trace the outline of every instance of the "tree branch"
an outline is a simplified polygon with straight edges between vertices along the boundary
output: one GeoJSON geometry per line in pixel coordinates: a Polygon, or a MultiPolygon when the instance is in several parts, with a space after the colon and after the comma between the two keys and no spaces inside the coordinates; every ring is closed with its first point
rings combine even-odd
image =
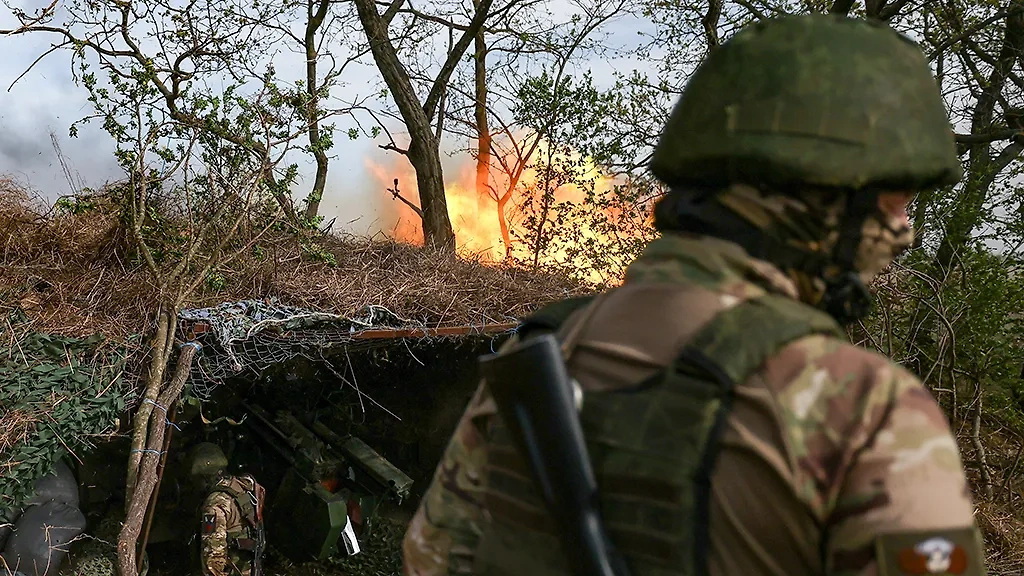
{"type": "Polygon", "coordinates": [[[882,21],[887,22],[891,20],[898,15],[905,6],[909,4],[910,0],[898,0],[890,5],[883,7],[879,12],[878,19],[882,21]]]}
{"type": "Polygon", "coordinates": [[[830,14],[848,15],[849,11],[853,8],[854,0],[835,0],[829,10],[830,14]]]}
{"type": "Polygon", "coordinates": [[[929,57],[929,61],[933,61],[940,54],[946,49],[966,39],[1011,14],[1024,10],[1024,6],[1019,6],[1009,10],[1002,10],[966,29],[961,31],[960,33],[945,40],[934,46],[932,53],[929,57]]]}
{"type": "Polygon", "coordinates": [[[722,11],[723,4],[723,0],[708,0],[708,10],[701,20],[701,23],[704,30],[709,52],[713,51],[720,45],[720,41],[718,33],[718,26],[722,11]]]}
{"type": "Polygon", "coordinates": [[[1020,136],[1024,135],[1024,131],[1017,129],[1011,129],[1007,128],[988,133],[976,134],[955,134],[955,139],[958,144],[974,144],[989,143],[998,141],[1014,139],[1020,136]]]}
{"type": "Polygon", "coordinates": [[[476,35],[483,25],[487,17],[493,0],[481,0],[477,6],[474,16],[469,25],[448,55],[446,60],[438,74],[424,103],[423,108],[428,120],[432,119],[436,111],[436,107],[452,73],[476,35]]]}
{"type": "Polygon", "coordinates": [[[403,196],[400,192],[399,187],[399,179],[394,178],[394,188],[388,188],[387,191],[391,193],[394,199],[398,199],[412,210],[422,219],[423,217],[423,213],[421,209],[403,196]]]}

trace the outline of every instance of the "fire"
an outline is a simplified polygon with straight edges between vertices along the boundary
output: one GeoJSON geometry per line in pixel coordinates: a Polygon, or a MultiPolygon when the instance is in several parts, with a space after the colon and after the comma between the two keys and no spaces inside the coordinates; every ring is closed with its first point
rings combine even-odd
{"type": "MultiPolygon", "coordinates": [[[[485,260],[500,261],[506,256],[497,214],[496,203],[488,196],[479,199],[475,190],[475,168],[472,162],[467,162],[459,168],[456,181],[445,185],[449,216],[456,236],[457,249],[463,253],[480,254],[485,260]]],[[[395,156],[388,167],[369,159],[365,160],[367,168],[383,190],[382,200],[387,203],[387,211],[393,216],[395,223],[389,233],[398,241],[421,245],[423,240],[420,216],[388,190],[394,190],[394,180],[399,179],[398,192],[402,197],[418,206],[418,195],[415,171],[404,157],[395,156]]],[[[445,175],[450,178],[449,169],[445,175]]]]}
{"type": "MultiPolygon", "coordinates": [[[[460,253],[478,255],[485,260],[495,262],[504,260],[507,254],[501,231],[496,200],[489,193],[478,194],[476,188],[475,160],[467,156],[454,167],[445,167],[446,195],[449,214],[456,237],[457,248],[460,253]]],[[[392,193],[395,178],[399,181],[398,192],[402,198],[418,206],[419,202],[414,169],[404,156],[390,156],[387,166],[367,158],[365,166],[381,188],[381,205],[394,223],[388,233],[399,241],[421,245],[423,240],[420,217],[413,209],[392,193]]],[[[522,175],[512,198],[505,207],[508,225],[512,232],[512,254],[525,261],[533,261],[528,247],[515,240],[515,233],[528,234],[522,224],[522,215],[517,207],[525,191],[542,183],[535,171],[527,169],[522,175]]],[[[604,176],[587,158],[583,161],[583,180],[592,185],[598,194],[609,191],[618,183],[615,179],[604,176]]],[[[586,192],[575,185],[567,184],[559,187],[554,193],[555,201],[584,202],[586,192]]],[[[540,263],[565,263],[567,259],[566,249],[562,247],[542,253],[540,263]]],[[[600,237],[584,222],[570,222],[586,237],[600,237]]],[[[495,178],[492,169],[492,183],[498,179],[497,186],[508,186],[499,178],[495,178]]],[[[607,215],[612,220],[620,216],[610,209],[607,215]]],[[[542,145],[536,154],[545,153],[542,145]]]]}

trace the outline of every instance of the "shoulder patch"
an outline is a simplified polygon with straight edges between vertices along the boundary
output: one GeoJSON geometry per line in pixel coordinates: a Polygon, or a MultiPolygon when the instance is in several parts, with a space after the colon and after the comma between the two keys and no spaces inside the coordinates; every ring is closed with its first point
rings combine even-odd
{"type": "Polygon", "coordinates": [[[215,523],[215,516],[212,514],[204,514],[203,517],[201,526],[202,534],[207,535],[214,533],[215,523]]]}
{"type": "Polygon", "coordinates": [[[976,527],[967,528],[893,533],[881,535],[876,538],[875,549],[879,576],[915,576],[932,575],[985,576],[984,555],[976,527]]]}

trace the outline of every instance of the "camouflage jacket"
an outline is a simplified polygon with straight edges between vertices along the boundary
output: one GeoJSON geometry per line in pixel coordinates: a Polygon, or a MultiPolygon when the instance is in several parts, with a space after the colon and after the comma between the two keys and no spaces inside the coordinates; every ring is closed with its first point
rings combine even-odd
{"type": "MultiPolygon", "coordinates": [[[[917,378],[886,358],[832,336],[812,335],[794,340],[764,362],[750,377],[737,385],[711,480],[707,571],[712,575],[768,575],[983,574],[983,548],[973,520],[973,507],[959,453],[943,412],[917,378]]],[[[737,245],[723,241],[670,234],[652,243],[629,269],[623,286],[611,292],[578,327],[571,317],[561,334],[577,330],[575,352],[567,363],[571,375],[588,391],[630,389],[670,362],[697,326],[739,302],[769,293],[797,298],[793,283],[771,264],[749,258],[737,245]]],[[[497,410],[483,382],[466,410],[407,531],[403,546],[405,574],[419,576],[450,574],[541,574],[552,561],[517,539],[518,553],[494,559],[487,543],[500,529],[498,512],[488,494],[497,458],[491,433],[497,410]]],[[[649,569],[632,561],[633,575],[682,573],[649,569]]]]}

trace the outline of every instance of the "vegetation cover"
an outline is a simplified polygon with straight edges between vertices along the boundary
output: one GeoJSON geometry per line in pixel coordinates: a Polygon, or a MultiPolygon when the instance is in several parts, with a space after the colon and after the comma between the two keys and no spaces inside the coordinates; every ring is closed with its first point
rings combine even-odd
{"type": "Polygon", "coordinates": [[[33,332],[28,318],[13,312],[0,326],[0,474],[5,479],[0,488],[0,508],[17,508],[29,497],[35,481],[50,472],[58,459],[65,456],[76,457],[76,453],[88,451],[94,442],[101,441],[117,430],[118,419],[128,405],[130,388],[127,384],[131,379],[125,377],[126,351],[123,346],[97,335],[84,339],[33,332]]]}

